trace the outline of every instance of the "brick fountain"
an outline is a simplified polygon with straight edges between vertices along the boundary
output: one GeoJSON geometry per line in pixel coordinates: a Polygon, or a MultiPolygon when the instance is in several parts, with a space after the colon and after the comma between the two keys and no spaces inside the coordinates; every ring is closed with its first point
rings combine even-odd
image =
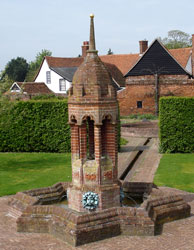
{"type": "MultiPolygon", "coordinates": [[[[72,183],[58,183],[51,187],[32,190],[17,193],[10,201],[11,213],[18,217],[17,222],[17,228],[18,232],[28,232],[49,233],[75,246],[123,234],[128,235],[135,235],[152,236],[157,233],[157,228],[164,223],[175,219],[184,218],[190,215],[190,206],[179,196],[168,196],[164,195],[155,197],[149,196],[147,200],[139,207],[122,207],[120,200],[120,190],[122,185],[117,176],[117,154],[117,133],[118,105],[116,91],[113,86],[111,77],[106,68],[99,58],[95,45],[94,24],[94,15],[90,15],[90,40],[89,49],[84,61],[75,73],[72,86],[69,91],[69,123],[71,127],[72,178],[72,183]],[[66,195],[68,196],[68,206],[55,206],[59,201],[63,200],[66,195]]],[[[125,184],[125,192],[130,192],[130,185],[125,184]]]]}

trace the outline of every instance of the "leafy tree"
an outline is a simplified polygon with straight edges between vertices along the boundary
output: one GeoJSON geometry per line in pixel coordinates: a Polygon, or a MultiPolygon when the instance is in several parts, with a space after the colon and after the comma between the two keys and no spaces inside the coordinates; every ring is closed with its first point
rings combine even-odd
{"type": "Polygon", "coordinates": [[[40,67],[40,63],[41,64],[44,57],[47,56],[51,56],[52,54],[52,52],[48,50],[44,49],[36,55],[35,63],[39,65],[40,67]]]}
{"type": "Polygon", "coordinates": [[[51,56],[52,54],[52,52],[48,50],[44,49],[42,51],[37,54],[35,60],[31,62],[30,61],[29,67],[28,74],[27,72],[26,79],[24,80],[31,82],[29,81],[33,81],[36,75],[43,60],[45,56],[51,56]]]}
{"type": "Polygon", "coordinates": [[[12,60],[8,62],[3,72],[1,77],[1,81],[5,81],[7,79],[9,81],[13,81],[11,82],[18,81],[24,81],[25,78],[28,71],[28,68],[29,66],[27,62],[24,58],[20,57],[15,58],[17,59],[12,59],[12,60]]]}
{"type": "Polygon", "coordinates": [[[107,55],[111,55],[114,54],[112,50],[111,49],[110,47],[107,53],[107,55]]]}
{"type": "Polygon", "coordinates": [[[168,32],[168,37],[162,38],[164,39],[159,38],[159,39],[164,45],[167,49],[170,49],[183,48],[192,46],[192,40],[190,35],[189,34],[179,30],[172,30],[168,32]]]}

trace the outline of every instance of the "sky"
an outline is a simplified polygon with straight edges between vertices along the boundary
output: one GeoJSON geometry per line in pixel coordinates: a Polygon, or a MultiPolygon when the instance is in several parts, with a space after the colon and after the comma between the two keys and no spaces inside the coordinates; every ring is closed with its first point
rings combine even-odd
{"type": "Polygon", "coordinates": [[[0,71],[4,69],[6,64],[13,58],[21,57],[25,58],[28,62],[35,60],[37,53],[44,49],[50,50],[53,56],[64,57],[77,57],[81,52],[81,46],[83,42],[89,40],[89,24],[90,20],[89,15],[94,12],[95,17],[94,21],[95,25],[96,45],[99,55],[107,54],[109,47],[116,54],[139,53],[139,40],[147,39],[150,45],[155,38],[160,37],[165,38],[169,30],[180,30],[190,34],[194,34],[194,19],[193,15],[194,11],[194,0],[95,0],[0,0],[0,71]]]}

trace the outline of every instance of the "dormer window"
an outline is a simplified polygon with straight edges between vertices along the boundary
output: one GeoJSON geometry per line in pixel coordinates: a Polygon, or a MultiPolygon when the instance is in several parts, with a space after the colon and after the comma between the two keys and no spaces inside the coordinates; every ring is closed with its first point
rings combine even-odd
{"type": "Polygon", "coordinates": [[[59,90],[62,91],[66,91],[66,80],[64,79],[59,79],[59,90]]]}
{"type": "Polygon", "coordinates": [[[47,84],[51,84],[51,72],[50,71],[46,71],[46,82],[47,84]]]}
{"type": "Polygon", "coordinates": [[[20,92],[21,90],[19,86],[15,83],[11,88],[11,92],[20,92]]]}

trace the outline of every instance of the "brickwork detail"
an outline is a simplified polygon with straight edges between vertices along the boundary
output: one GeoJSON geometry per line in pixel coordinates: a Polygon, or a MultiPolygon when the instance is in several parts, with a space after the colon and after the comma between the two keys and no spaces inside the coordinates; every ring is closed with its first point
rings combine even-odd
{"type": "MultiPolygon", "coordinates": [[[[137,77],[128,77],[126,80],[126,88],[118,93],[118,98],[120,109],[120,115],[138,114],[149,113],[155,114],[155,85],[154,76],[139,76],[137,77]],[[137,107],[137,101],[142,101],[142,108],[137,107]]],[[[178,76],[180,75],[172,76],[165,76],[163,75],[159,77],[159,97],[166,96],[186,96],[190,97],[194,96],[194,79],[188,79],[188,76],[178,76]]]]}
{"type": "Polygon", "coordinates": [[[99,205],[96,211],[120,205],[119,189],[117,175],[117,129],[116,129],[118,113],[118,104],[116,96],[116,91],[113,86],[110,76],[106,68],[98,56],[95,47],[94,30],[93,23],[93,19],[91,16],[90,44],[89,49],[83,63],[80,66],[74,75],[72,86],[69,92],[68,106],[69,114],[69,122],[71,125],[72,138],[71,136],[72,156],[72,184],[69,188],[68,193],[68,200],[69,208],[73,209],[79,212],[85,211],[81,203],[83,192],[90,191],[97,193],[99,197],[99,205]]]}
{"type": "MultiPolygon", "coordinates": [[[[115,207],[109,208],[105,206],[106,204],[103,199],[111,200],[111,195],[114,197],[120,193],[120,190],[111,188],[111,193],[110,189],[104,188],[103,193],[100,198],[103,210],[90,213],[86,212],[86,211],[81,214],[74,211],[74,210],[63,207],[59,207],[54,205],[46,205],[42,206],[35,203],[38,199],[38,194],[49,191],[49,189],[56,188],[54,185],[53,187],[27,191],[27,194],[19,193],[10,201],[10,205],[17,204],[18,211],[22,211],[22,215],[17,220],[17,231],[22,232],[51,233],[53,235],[69,243],[74,246],[80,245],[110,237],[116,236],[121,234],[135,236],[152,236],[156,234],[158,226],[170,221],[183,218],[190,216],[190,206],[178,195],[164,195],[157,197],[149,196],[147,200],[142,204],[140,208],[128,207],[115,207]],[[25,207],[20,205],[26,203],[25,207]]],[[[66,192],[67,187],[66,183],[56,184],[62,187],[63,193],[66,192]]],[[[130,192],[131,187],[126,182],[125,187],[125,191],[130,192]]],[[[82,191],[79,191],[80,199],[82,198],[82,191]]],[[[75,196],[71,192],[68,197],[71,199],[71,195],[75,196]]],[[[78,199],[78,192],[75,193],[78,199]]],[[[87,192],[86,187],[83,192],[87,192]]],[[[78,202],[77,207],[81,204],[78,202]]],[[[49,203],[53,203],[51,199],[49,203]]],[[[76,190],[70,190],[74,192],[76,190]]]]}

